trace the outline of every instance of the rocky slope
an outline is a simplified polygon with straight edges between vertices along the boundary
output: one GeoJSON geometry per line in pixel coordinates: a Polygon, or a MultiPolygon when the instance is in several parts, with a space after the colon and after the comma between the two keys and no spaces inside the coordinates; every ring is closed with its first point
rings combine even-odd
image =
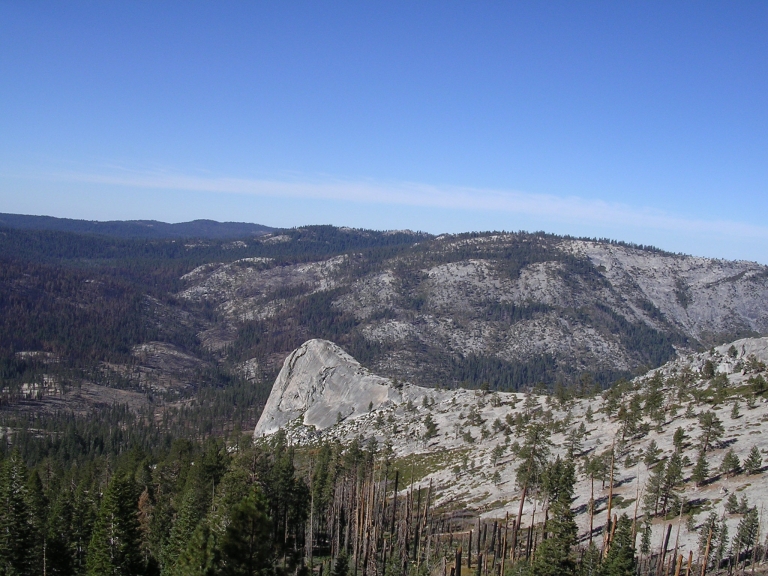
{"type": "Polygon", "coordinates": [[[277,367],[288,352],[310,337],[324,337],[336,341],[354,353],[367,366],[384,375],[429,386],[490,383],[492,388],[509,389],[538,382],[574,381],[586,372],[605,385],[643,366],[652,368],[674,358],[677,350],[687,352],[740,336],[759,335],[768,331],[768,268],[759,264],[690,257],[613,243],[528,234],[488,234],[427,238],[392,257],[381,258],[354,252],[319,261],[282,266],[262,258],[201,267],[184,276],[187,285],[178,297],[216,307],[231,337],[211,346],[235,346],[242,361],[256,356],[265,367],[277,367]],[[265,346],[266,337],[279,332],[292,347],[265,346]],[[257,345],[241,337],[244,328],[264,334],[257,345]],[[306,316],[324,315],[326,323],[306,316]]]}
{"type": "MultiPolygon", "coordinates": [[[[516,515],[521,491],[515,480],[520,461],[518,449],[529,426],[540,425],[548,431],[550,457],[565,456],[570,449],[579,467],[574,505],[582,539],[587,537],[588,511],[592,485],[582,466],[590,460],[601,456],[604,465],[615,448],[613,512],[634,515],[638,501],[638,515],[644,515],[651,476],[670,461],[676,450],[683,462],[682,477],[675,485],[672,494],[686,502],[679,535],[681,548],[695,550],[699,529],[709,512],[724,518],[732,536],[743,514],[725,510],[728,497],[734,493],[750,507],[768,499],[768,484],[762,467],[755,473],[725,473],[717,470],[730,449],[743,464],[755,446],[767,461],[768,439],[762,432],[768,417],[768,403],[760,390],[765,386],[768,338],[742,339],[701,353],[685,355],[602,395],[574,398],[528,393],[492,393],[462,389],[440,390],[377,380],[375,395],[366,384],[372,377],[332,342],[310,341],[286,360],[255,433],[256,438],[274,431],[279,421],[292,443],[310,446],[328,440],[374,442],[392,452],[397,466],[415,473],[418,485],[435,484],[437,506],[467,510],[488,519],[516,515]],[[723,424],[723,433],[705,453],[710,469],[705,482],[698,486],[691,478],[702,440],[701,414],[712,412],[723,424]],[[333,396],[357,407],[346,411],[330,426],[334,409],[320,384],[325,376],[342,366],[344,378],[336,378],[333,396]],[[283,404],[288,389],[296,402],[283,404]],[[681,435],[676,448],[674,436],[679,429],[681,435]],[[436,425],[430,432],[429,420],[436,425]]],[[[605,523],[608,489],[607,477],[595,482],[595,528],[605,523]]],[[[652,545],[657,547],[668,521],[677,526],[677,507],[666,521],[661,515],[650,520],[652,545]]],[[[526,520],[542,512],[535,491],[523,509],[526,520]]]]}

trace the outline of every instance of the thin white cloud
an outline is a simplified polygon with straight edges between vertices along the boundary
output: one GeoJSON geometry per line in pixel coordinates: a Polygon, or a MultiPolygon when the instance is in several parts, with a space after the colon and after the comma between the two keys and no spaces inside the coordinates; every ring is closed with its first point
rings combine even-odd
{"type": "Polygon", "coordinates": [[[586,225],[654,229],[681,233],[719,235],[733,238],[754,239],[768,239],[768,228],[736,221],[695,219],[669,214],[648,207],[637,207],[591,199],[477,188],[441,186],[413,183],[379,183],[363,181],[326,180],[322,181],[288,181],[196,176],[158,172],[142,172],[122,171],[110,174],[89,174],[77,173],[57,174],[55,178],[64,180],[136,188],[189,191],[289,198],[323,199],[361,203],[432,207],[479,211],[496,211],[586,225]]]}

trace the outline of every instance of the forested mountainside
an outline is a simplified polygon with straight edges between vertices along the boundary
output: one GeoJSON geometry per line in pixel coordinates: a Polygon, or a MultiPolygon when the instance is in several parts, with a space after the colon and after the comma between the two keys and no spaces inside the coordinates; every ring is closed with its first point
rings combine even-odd
{"type": "Polygon", "coordinates": [[[768,268],[757,264],[689,257],[615,242],[567,238],[538,233],[497,233],[432,236],[407,231],[383,232],[316,226],[233,239],[140,239],[44,230],[0,229],[0,371],[4,412],[48,414],[69,410],[79,413],[117,402],[154,419],[167,418],[191,429],[228,429],[252,426],[286,354],[312,337],[331,339],[380,375],[426,386],[458,386],[515,390],[541,383],[546,387],[606,385],[674,358],[677,350],[694,350],[740,336],[765,333],[768,328],[768,268]],[[242,399],[235,408],[229,401],[233,394],[242,399]]]}

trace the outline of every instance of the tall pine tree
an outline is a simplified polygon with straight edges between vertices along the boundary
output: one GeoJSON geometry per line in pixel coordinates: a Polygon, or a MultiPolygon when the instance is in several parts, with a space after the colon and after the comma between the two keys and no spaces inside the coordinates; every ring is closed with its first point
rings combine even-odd
{"type": "Polygon", "coordinates": [[[607,555],[602,565],[602,574],[605,576],[634,576],[636,572],[635,552],[632,534],[632,522],[625,513],[618,520],[614,537],[607,555]]]}
{"type": "Polygon", "coordinates": [[[567,576],[575,573],[576,564],[571,552],[572,546],[576,544],[577,536],[577,529],[570,506],[572,501],[575,481],[575,472],[573,462],[561,460],[559,456],[546,470],[543,476],[542,487],[550,503],[549,510],[549,517],[545,529],[547,537],[540,545],[536,552],[532,570],[533,576],[567,576]]]}
{"type": "Polygon", "coordinates": [[[37,537],[34,520],[30,507],[27,483],[27,469],[18,452],[14,452],[5,462],[0,477],[0,574],[11,576],[36,573],[36,559],[34,554],[37,537]]]}
{"type": "Polygon", "coordinates": [[[133,576],[142,570],[140,543],[140,529],[137,515],[138,493],[137,485],[131,476],[120,474],[113,477],[105,494],[92,535],[87,557],[87,576],[133,576]]]}
{"type": "Polygon", "coordinates": [[[271,559],[273,555],[273,541],[271,537],[271,522],[267,512],[267,503],[259,490],[254,489],[253,493],[241,501],[230,514],[230,522],[222,538],[221,546],[222,562],[222,574],[228,576],[271,576],[273,572],[271,559]]]}

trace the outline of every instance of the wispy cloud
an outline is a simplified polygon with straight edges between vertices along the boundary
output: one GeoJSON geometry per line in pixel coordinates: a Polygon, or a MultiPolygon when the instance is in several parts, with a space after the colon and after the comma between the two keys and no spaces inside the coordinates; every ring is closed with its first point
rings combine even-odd
{"type": "Polygon", "coordinates": [[[57,174],[55,178],[71,181],[137,188],[234,194],[286,198],[322,199],[360,203],[431,207],[480,211],[497,211],[564,222],[576,222],[581,225],[591,225],[653,229],[692,234],[706,234],[748,239],[768,239],[768,228],[736,221],[695,219],[667,213],[654,209],[571,196],[567,197],[504,190],[443,186],[404,182],[389,183],[327,179],[312,181],[252,179],[196,176],[163,172],[143,172],[118,170],[108,174],[65,173],[57,174]]]}

